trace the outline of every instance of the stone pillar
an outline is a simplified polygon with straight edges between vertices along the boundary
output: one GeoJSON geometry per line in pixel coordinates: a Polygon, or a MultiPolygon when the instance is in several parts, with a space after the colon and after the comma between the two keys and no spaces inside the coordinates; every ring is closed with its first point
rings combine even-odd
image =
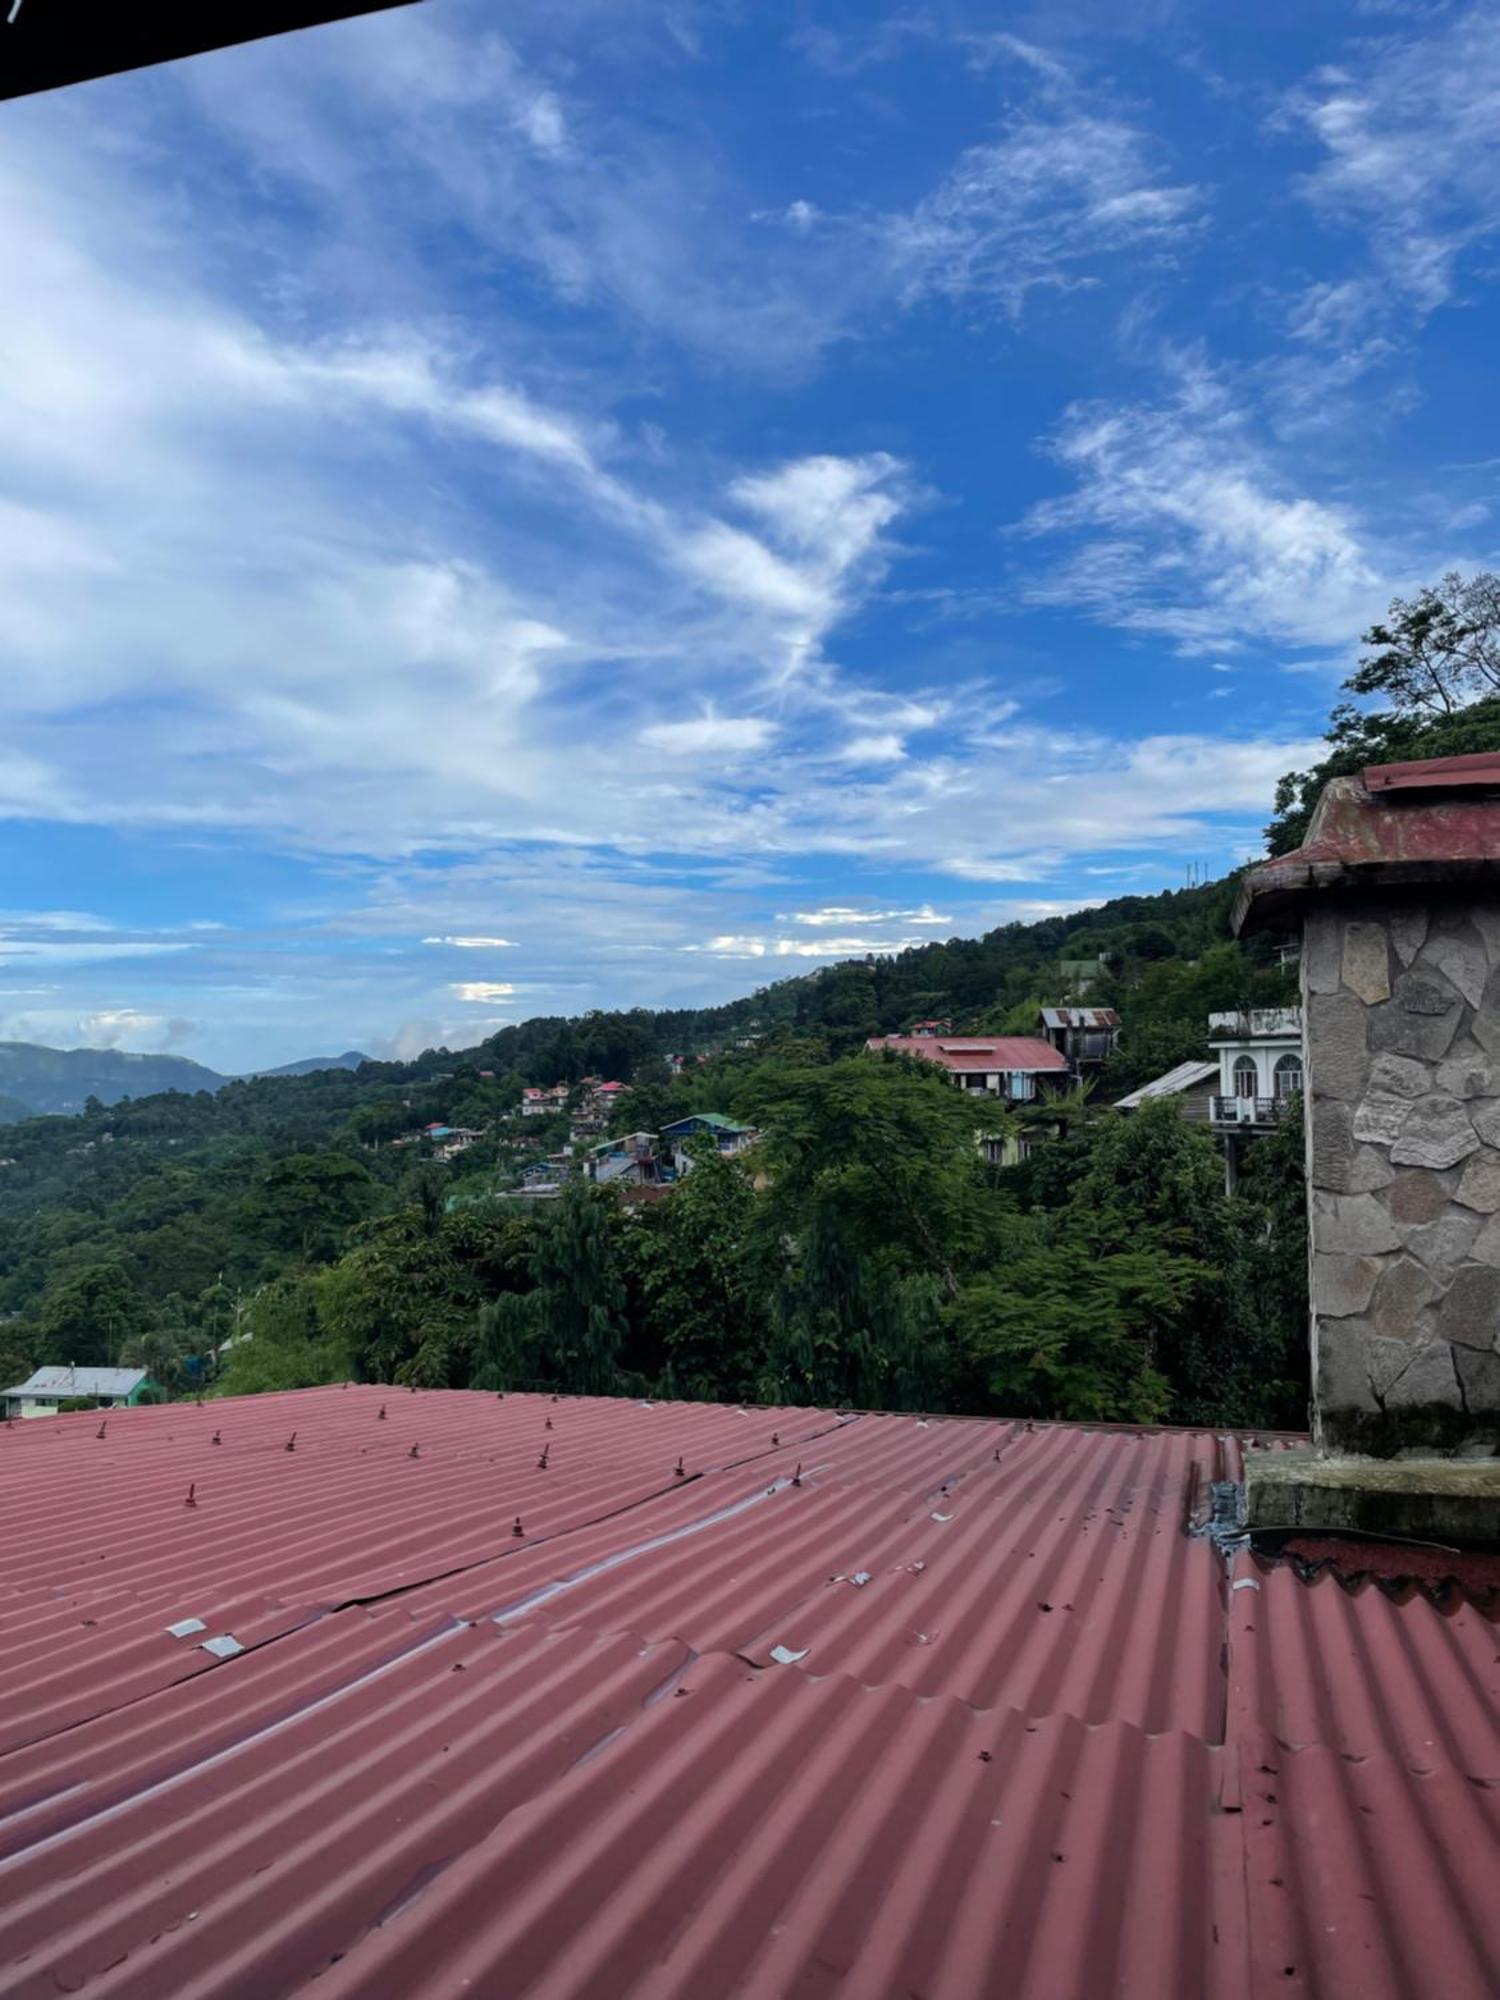
{"type": "MultiPolygon", "coordinates": [[[[1249,872],[1236,911],[1237,929],[1301,930],[1310,1251],[1312,1427],[1321,1473],[1289,1464],[1283,1484],[1303,1479],[1312,1497],[1286,1519],[1317,1519],[1336,1483],[1328,1457],[1481,1459],[1500,1451],[1500,753],[1378,768],[1330,783],[1318,803],[1304,847],[1249,872]]],[[[1347,1524],[1454,1522],[1432,1496],[1451,1493],[1456,1465],[1428,1480],[1429,1513],[1394,1514],[1370,1498],[1376,1483],[1389,1494],[1390,1476],[1364,1477],[1364,1515],[1356,1465],[1339,1516],[1347,1524]]],[[[1483,1472],[1491,1518],[1500,1522],[1500,1462],[1483,1472]]]]}
{"type": "Polygon", "coordinates": [[[1500,1437],[1500,897],[1434,891],[1423,893],[1329,894],[1305,908],[1302,968],[1308,1110],[1314,1442],[1326,1450],[1377,1454],[1493,1449],[1500,1437]]]}

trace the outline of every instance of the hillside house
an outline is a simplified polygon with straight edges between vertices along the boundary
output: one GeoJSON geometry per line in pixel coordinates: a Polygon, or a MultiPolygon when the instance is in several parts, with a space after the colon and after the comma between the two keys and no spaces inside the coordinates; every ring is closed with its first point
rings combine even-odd
{"type": "Polygon", "coordinates": [[[540,1116],[551,1115],[566,1109],[570,1087],[565,1083],[560,1083],[548,1088],[524,1087],[519,1108],[523,1116],[540,1116]]]}
{"type": "Polygon", "coordinates": [[[1048,1042],[1036,1037],[958,1038],[945,1035],[891,1036],[869,1038],[865,1046],[871,1053],[887,1051],[919,1057],[944,1067],[961,1090],[983,1092],[1014,1105],[1031,1103],[1067,1087],[1070,1080],[1068,1060],[1048,1042]]]}
{"type": "Polygon", "coordinates": [[[1105,959],[1100,955],[1092,958],[1059,960],[1058,965],[1059,974],[1069,997],[1076,1000],[1083,998],[1105,973],[1107,968],[1105,959]]]}
{"type": "Polygon", "coordinates": [[[1294,1006],[1210,1014],[1208,1040],[1220,1064],[1220,1089],[1213,1106],[1212,1120],[1217,1126],[1268,1130],[1280,1121],[1291,1099],[1302,1092],[1304,1064],[1301,1008],[1294,1006]]]}
{"type": "Polygon", "coordinates": [[[583,1174],[596,1185],[620,1188],[629,1185],[655,1184],[660,1180],[662,1168],[656,1135],[649,1132],[637,1132],[601,1142],[588,1150],[583,1158],[583,1174]]]}
{"type": "Polygon", "coordinates": [[[1159,1097],[1175,1098],[1181,1116],[1193,1123],[1207,1124],[1211,1121],[1212,1107],[1220,1088],[1220,1066],[1217,1060],[1183,1062],[1168,1072],[1120,1098],[1114,1107],[1119,1111],[1132,1112],[1149,1100],[1159,1097]]]}
{"type": "Polygon", "coordinates": [[[756,1129],[742,1125],[718,1112],[693,1113],[663,1128],[660,1135],[674,1171],[680,1176],[691,1170],[693,1161],[686,1147],[690,1139],[705,1135],[713,1138],[721,1155],[734,1157],[754,1145],[760,1136],[756,1129]]]}
{"type": "Polygon", "coordinates": [[[16,1417],[28,1419],[56,1414],[62,1402],[89,1398],[101,1409],[137,1403],[149,1385],[146,1370],[125,1368],[57,1366],[40,1366],[25,1382],[0,1393],[6,1419],[16,1417]]]}
{"type": "Polygon", "coordinates": [[[1039,1014],[1040,1037],[1064,1056],[1070,1069],[1080,1075],[1097,1071],[1112,1053],[1119,1036],[1121,1024],[1117,1011],[1107,1007],[1044,1007],[1039,1014]]]}

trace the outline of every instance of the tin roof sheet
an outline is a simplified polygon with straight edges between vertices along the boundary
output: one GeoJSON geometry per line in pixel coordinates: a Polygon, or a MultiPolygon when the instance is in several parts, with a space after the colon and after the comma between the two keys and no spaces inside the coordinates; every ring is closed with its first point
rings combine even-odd
{"type": "Polygon", "coordinates": [[[1018,1996],[1334,1994],[1488,1996],[1500,1975],[1495,1632],[1475,1608],[1266,1565],[1201,1533],[1218,1483],[1238,1476],[1243,1444],[1214,1434],[353,1387],[124,1412],[0,1430],[0,1718],[14,1725],[0,1743],[0,1993],[390,2000],[441,1993],[571,1996],[1018,1996]],[[246,1650],[218,1660],[201,1643],[224,1630],[246,1650]]]}

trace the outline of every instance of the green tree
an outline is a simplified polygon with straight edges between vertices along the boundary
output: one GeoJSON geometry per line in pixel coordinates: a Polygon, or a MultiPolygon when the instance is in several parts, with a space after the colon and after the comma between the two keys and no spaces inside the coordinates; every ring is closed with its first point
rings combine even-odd
{"type": "Polygon", "coordinates": [[[326,1324],[319,1310],[317,1275],[303,1272],[281,1278],[257,1292],[247,1304],[239,1333],[224,1362],[219,1383],[221,1393],[234,1394],[291,1389],[350,1379],[353,1373],[353,1357],[346,1343],[326,1324]]]}
{"type": "Polygon", "coordinates": [[[1271,854],[1286,853],[1303,844],[1316,800],[1331,778],[1352,775],[1372,764],[1500,750],[1500,577],[1484,571],[1467,580],[1454,571],[1410,600],[1394,598],[1386,618],[1363,635],[1368,651],[1343,686],[1353,695],[1382,697],[1390,706],[1370,712],[1347,702],[1334,707],[1325,737],[1331,752],[1310,770],[1285,773],[1275,791],[1275,816],[1266,831],[1271,854]]]}
{"type": "Polygon", "coordinates": [[[1156,1363],[1157,1352],[1200,1274],[1191,1260],[1149,1249],[1099,1255],[1078,1239],[1064,1235],[1025,1249],[996,1276],[972,1282],[946,1310],[952,1338],[980,1372],[999,1411],[1078,1421],[1154,1421],[1166,1416],[1171,1404],[1171,1387],[1156,1363]]]}
{"type": "Polygon", "coordinates": [[[148,1309],[122,1262],[112,1260],[88,1265],[50,1290],[42,1301],[37,1317],[37,1348],[47,1362],[93,1366],[116,1365],[126,1345],[149,1327],[148,1309]]]}
{"type": "Polygon", "coordinates": [[[666,1201],[643,1213],[623,1238],[640,1305],[636,1341],[643,1358],[661,1356],[657,1392],[687,1398],[740,1400],[752,1395],[766,1367],[768,1331],[767,1306],[754,1249],[755,1188],[744,1159],[722,1156],[711,1140],[690,1142],[695,1165],[666,1201]]]}
{"type": "Polygon", "coordinates": [[[586,1183],[574,1182],[535,1216],[529,1264],[534,1289],[522,1299],[496,1301],[481,1318],[477,1386],[501,1388],[551,1384],[577,1394],[618,1393],[624,1386],[619,1365],[628,1334],[625,1277],[617,1241],[622,1219],[617,1201],[586,1183]],[[517,1379],[521,1367],[536,1371],[526,1379],[517,1379]]]}

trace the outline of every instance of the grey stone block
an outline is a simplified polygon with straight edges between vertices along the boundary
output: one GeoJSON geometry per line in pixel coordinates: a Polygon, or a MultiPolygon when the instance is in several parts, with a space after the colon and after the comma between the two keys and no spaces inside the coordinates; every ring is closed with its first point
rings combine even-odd
{"type": "Polygon", "coordinates": [[[1312,996],[1308,1005],[1307,1046],[1311,1088],[1314,1097],[1331,1097],[1351,1104],[1363,1096],[1368,1080],[1370,1061],[1366,1046],[1367,1023],[1374,1017],[1353,995],[1341,993],[1333,996],[1312,996]]]}
{"type": "MultiPolygon", "coordinates": [[[[1383,1339],[1411,1339],[1421,1312],[1435,1297],[1439,1288],[1433,1276],[1418,1262],[1404,1256],[1387,1262],[1374,1289],[1369,1316],[1376,1333],[1383,1339]]],[[[1363,1264],[1371,1260],[1348,1260],[1363,1264]]]]}
{"type": "Polygon", "coordinates": [[[1470,1248],[1469,1254],[1473,1259],[1491,1266],[1500,1267],[1500,1215],[1489,1219],[1477,1234],[1470,1248]]]}
{"type": "Polygon", "coordinates": [[[1415,1228],[1404,1228],[1401,1232],[1403,1247],[1431,1270],[1444,1277],[1470,1256],[1483,1219],[1476,1211],[1450,1204],[1431,1222],[1415,1228]]]}
{"type": "Polygon", "coordinates": [[[1380,1254],[1398,1248],[1400,1241],[1396,1228],[1380,1199],[1372,1193],[1341,1195],[1314,1190],[1311,1198],[1313,1243],[1318,1251],[1360,1256],[1380,1254]]]}
{"type": "Polygon", "coordinates": [[[1425,941],[1430,919],[1425,907],[1403,906],[1393,910],[1389,919],[1392,942],[1402,967],[1410,966],[1425,941]]]}
{"type": "Polygon", "coordinates": [[[1369,1085],[1371,1094],[1392,1095],[1414,1100],[1431,1092],[1435,1084],[1431,1065],[1408,1057],[1390,1054],[1382,1054],[1375,1057],[1371,1067],[1369,1085]]]}
{"type": "Polygon", "coordinates": [[[1379,1407],[1366,1357],[1375,1338],[1366,1321],[1349,1319],[1318,1323],[1314,1371],[1314,1396],[1322,1409],[1350,1409],[1375,1412],[1379,1407]]]}
{"type": "Polygon", "coordinates": [[[1395,1178],[1395,1170],[1391,1165],[1385,1150],[1373,1145],[1361,1145],[1356,1147],[1348,1167],[1345,1191],[1352,1193],[1379,1191],[1389,1186],[1395,1178]]]}
{"type": "Polygon", "coordinates": [[[1500,1354],[1488,1353],[1461,1345],[1453,1347],[1451,1351],[1466,1405],[1472,1414],[1488,1413],[1492,1423],[1500,1422],[1500,1354]]]}
{"type": "Polygon", "coordinates": [[[1487,1214],[1500,1210],[1500,1151],[1490,1148],[1485,1148],[1468,1159],[1454,1196],[1457,1202],[1487,1214]]]}
{"type": "Polygon", "coordinates": [[[1393,1165],[1411,1165],[1439,1170],[1455,1165],[1477,1149],[1480,1143],[1461,1102],[1435,1092],[1413,1104],[1391,1149],[1393,1165]]]}
{"type": "Polygon", "coordinates": [[[1372,1088],[1355,1109],[1352,1128],[1354,1138],[1362,1142],[1391,1146],[1399,1136],[1413,1106],[1412,1099],[1384,1094],[1372,1088]]]}
{"type": "Polygon", "coordinates": [[[1344,933],[1341,970],[1343,984],[1368,1006],[1387,1000],[1391,994],[1388,935],[1383,923],[1350,923],[1344,933]]]}
{"type": "Polygon", "coordinates": [[[1456,1272],[1439,1309],[1439,1327],[1447,1340],[1483,1351],[1493,1350],[1500,1335],[1500,1267],[1474,1263],[1465,1265],[1456,1272]]]}
{"type": "Polygon", "coordinates": [[[1408,1364],[1390,1383],[1385,1392],[1386,1408],[1432,1406],[1461,1407],[1462,1403],[1452,1351],[1444,1342],[1417,1345],[1408,1364]]]}
{"type": "Polygon", "coordinates": [[[1341,981],[1343,926],[1333,911],[1312,910],[1306,915],[1302,945],[1302,969],[1306,992],[1316,994],[1332,994],[1338,992],[1341,981]]]}
{"type": "Polygon", "coordinates": [[[1500,903],[1495,904],[1477,906],[1471,910],[1471,919],[1483,939],[1491,967],[1500,967],[1500,903]]]}
{"type": "Polygon", "coordinates": [[[1391,1001],[1368,1011],[1369,1046],[1373,1052],[1410,1056],[1431,1064],[1446,1056],[1463,1015],[1463,1003],[1455,989],[1438,972],[1422,969],[1403,972],[1394,983],[1391,1001]]]}
{"type": "Polygon", "coordinates": [[[1478,1135],[1488,1145],[1500,1148],[1500,1096],[1471,1103],[1468,1107],[1468,1114],[1471,1124],[1478,1135]]]}
{"type": "MultiPolygon", "coordinates": [[[[1373,1257],[1357,1257],[1321,1252],[1314,1256],[1312,1267],[1313,1304],[1318,1313],[1334,1319],[1362,1314],[1370,1304],[1382,1271],[1381,1259],[1373,1257]]],[[[1428,1297],[1432,1294],[1429,1282],[1428,1297]]]]}
{"type": "Polygon", "coordinates": [[[1472,1007],[1480,1004],[1490,969],[1483,941],[1474,926],[1466,922],[1456,928],[1442,928],[1432,932],[1418,957],[1417,968],[1434,968],[1446,977],[1472,1007]]]}
{"type": "Polygon", "coordinates": [[[1500,1060],[1500,969],[1490,974],[1482,999],[1471,1020],[1470,1031],[1474,1039],[1488,1052],[1492,1059],[1500,1060]]]}
{"type": "Polygon", "coordinates": [[[1313,1185],[1337,1192],[1347,1191],[1349,1174],[1354,1155],[1352,1132],[1352,1112],[1349,1106],[1332,1099],[1317,1100],[1308,1107],[1311,1124],[1311,1177],[1313,1185]]]}
{"type": "Polygon", "coordinates": [[[1500,1065],[1465,1036],[1453,1047],[1448,1058],[1437,1067],[1432,1079],[1437,1089],[1461,1100],[1500,1094],[1500,1065]]]}
{"type": "Polygon", "coordinates": [[[1435,1219],[1449,1205],[1451,1177],[1424,1172],[1412,1172],[1398,1176],[1391,1185],[1387,1197],[1389,1210],[1394,1220],[1403,1225],[1424,1225],[1435,1219]]]}

